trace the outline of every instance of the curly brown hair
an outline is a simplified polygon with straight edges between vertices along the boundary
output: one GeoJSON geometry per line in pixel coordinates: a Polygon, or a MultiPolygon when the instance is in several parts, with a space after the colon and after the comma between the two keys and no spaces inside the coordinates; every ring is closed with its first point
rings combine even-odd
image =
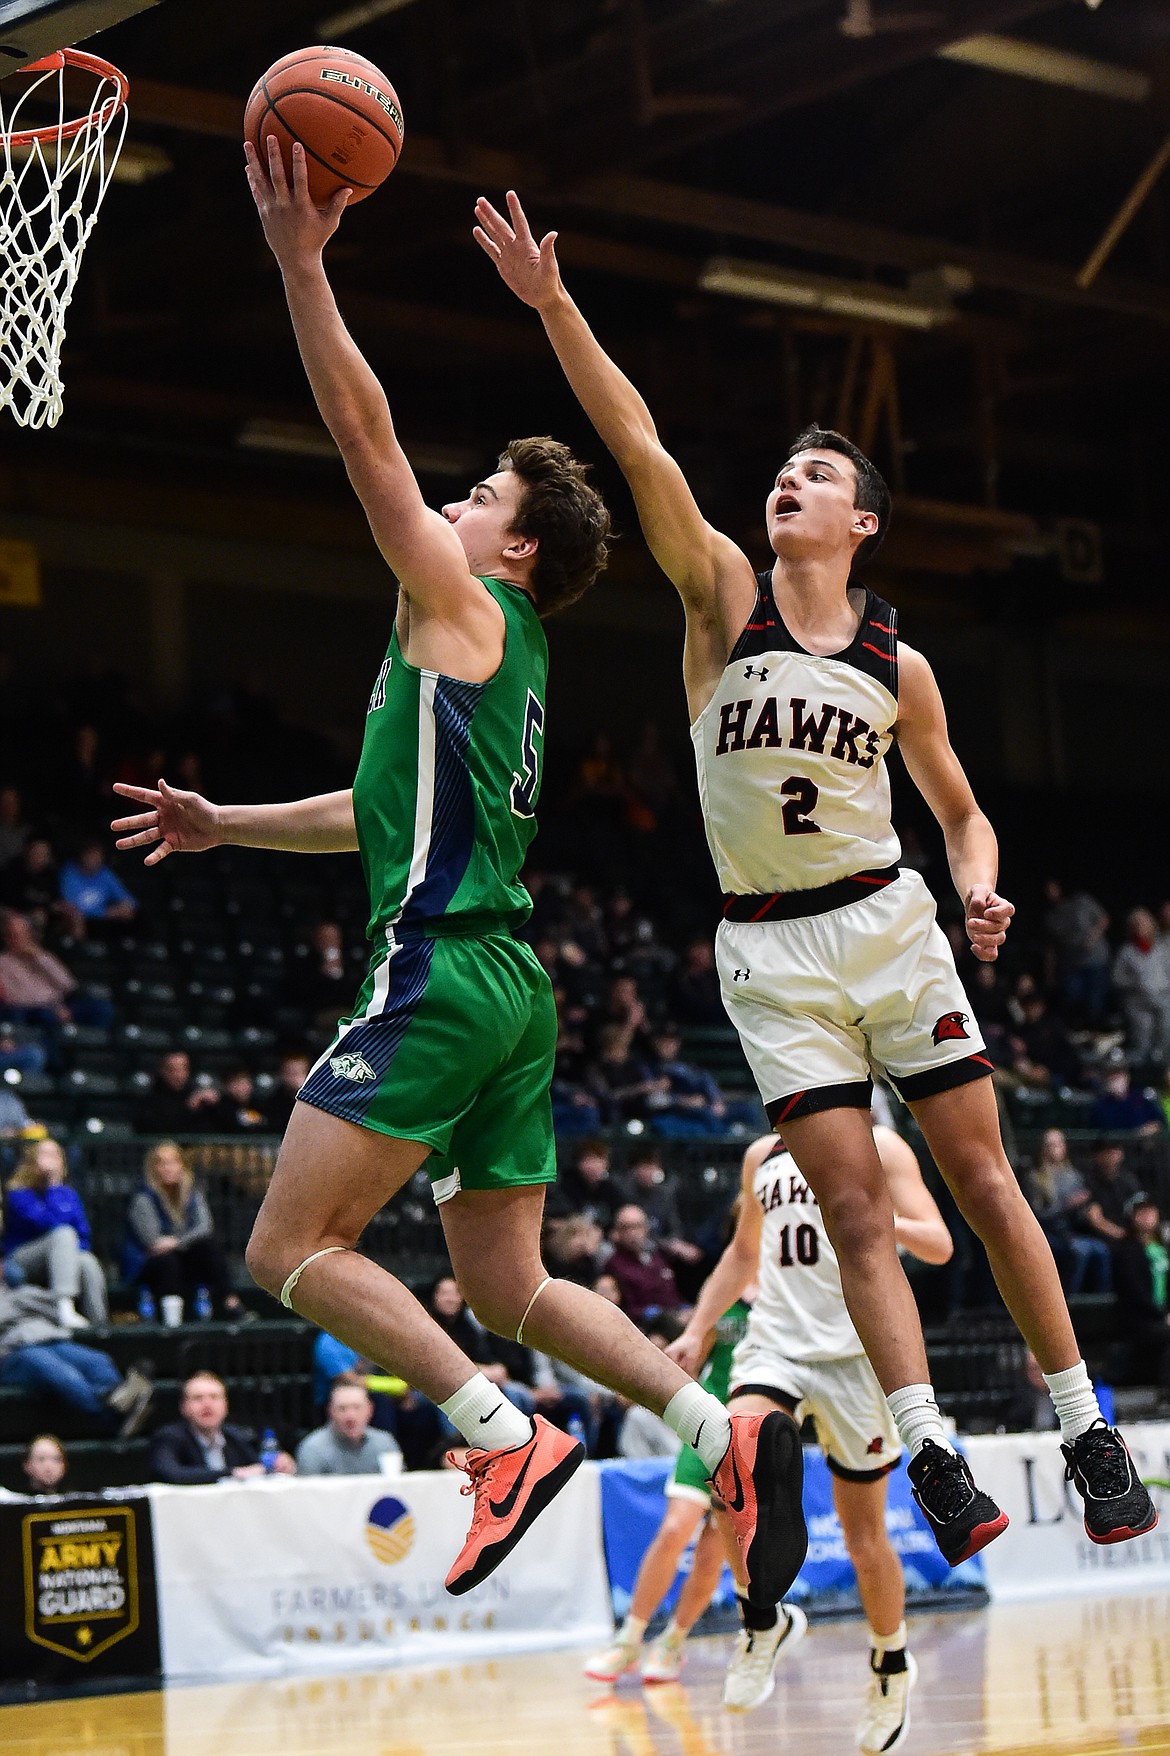
{"type": "Polygon", "coordinates": [[[511,441],[500,455],[497,467],[514,471],[524,484],[514,528],[517,534],[539,542],[532,580],[540,616],[544,619],[576,600],[591,586],[606,563],[610,516],[600,495],[587,481],[587,466],[580,462],[567,446],[545,435],[511,441]]]}

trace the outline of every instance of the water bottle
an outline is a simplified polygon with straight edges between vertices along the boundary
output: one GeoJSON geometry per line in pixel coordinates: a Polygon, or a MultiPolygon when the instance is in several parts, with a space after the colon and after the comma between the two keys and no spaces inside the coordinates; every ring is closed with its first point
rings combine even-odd
{"type": "Polygon", "coordinates": [[[584,1423],[579,1413],[574,1412],[569,1415],[566,1425],[567,1434],[582,1445],[586,1446],[586,1431],[584,1423]]]}
{"type": "Polygon", "coordinates": [[[199,1286],[196,1291],[193,1308],[195,1318],[200,1321],[210,1320],[213,1314],[213,1307],[211,1298],[208,1288],[204,1286],[199,1286]]]}
{"type": "Polygon", "coordinates": [[[140,1291],[137,1303],[137,1313],[140,1321],[152,1323],[156,1321],[157,1315],[155,1299],[149,1287],[144,1285],[140,1291]]]}
{"type": "Polygon", "coordinates": [[[264,1429],[261,1439],[259,1451],[260,1461],[266,1473],[271,1473],[275,1471],[277,1459],[279,1454],[279,1446],[274,1430],[269,1427],[264,1429]]]}

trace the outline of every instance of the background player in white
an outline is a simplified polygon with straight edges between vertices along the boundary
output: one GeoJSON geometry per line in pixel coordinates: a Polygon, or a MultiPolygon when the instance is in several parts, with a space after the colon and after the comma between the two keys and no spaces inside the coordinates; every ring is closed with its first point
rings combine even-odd
{"type": "MultiPolygon", "coordinates": [[[[871,1672],[857,1743],[866,1756],[897,1748],[908,1727],[908,1698],[917,1670],[906,1648],[904,1576],[886,1529],[887,1476],[903,1453],[890,1411],[846,1309],[837,1262],[816,1199],[778,1136],[771,1134],[751,1144],[743,1159],[743,1200],[736,1232],[705,1283],[685,1332],[668,1350],[687,1370],[697,1371],[708,1341],[710,1313],[754,1281],[758,1289],[744,1336],[733,1354],[729,1407],[740,1411],[782,1408],[799,1420],[810,1414],[832,1476],[834,1500],[869,1626],[871,1672]]],[[[909,1145],[890,1128],[876,1127],[873,1136],[891,1199],[897,1246],[936,1265],[950,1259],[953,1243],[909,1145]]],[[[772,1691],[775,1659],[796,1644],[808,1625],[797,1606],[765,1615],[748,1603],[745,1631],[725,1682],[724,1704],[743,1710],[758,1706],[772,1691]]]]}
{"type": "Polygon", "coordinates": [[[570,385],[631,485],[645,539],[685,606],[684,672],[708,839],[728,897],[718,942],[722,989],[769,1113],[819,1199],[840,1262],[848,1307],[911,1455],[910,1478],[944,1555],[953,1565],[996,1537],[1008,1522],[949,1445],[931,1386],[918,1312],[897,1257],[888,1192],[869,1124],[870,1065],[884,1066],[910,1105],[966,1219],[984,1243],[1001,1294],[1044,1371],[1057,1411],[1070,1472],[1085,1502],[1085,1529],[1094,1542],[1119,1542],[1153,1528],[1158,1518],[1119,1435],[1104,1423],[1081,1356],[1051,1252],[1004,1153],[987,1061],[926,887],[914,872],[899,872],[884,759],[895,738],[911,776],[939,822],[975,956],[994,961],[1015,909],[996,893],[998,844],[950,744],[939,688],[925,659],[897,642],[895,613],[851,579],[858,555],[872,553],[889,517],[890,495],[876,468],[846,438],[814,428],[786,453],[764,508],[775,565],[757,578],[740,547],[708,525],[637,390],[602,349],[561,282],[552,233],[536,243],[515,193],[508,192],[509,219],[480,198],[475,235],[509,287],[539,313],[570,385]]]}

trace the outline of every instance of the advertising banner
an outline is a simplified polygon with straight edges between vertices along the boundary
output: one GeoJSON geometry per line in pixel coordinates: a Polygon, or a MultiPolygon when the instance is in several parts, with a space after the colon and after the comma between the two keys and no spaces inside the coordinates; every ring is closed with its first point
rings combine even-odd
{"type": "MultiPolygon", "coordinates": [[[[665,1505],[664,1489],[673,1468],[672,1459],[652,1459],[601,1465],[603,1529],[615,1614],[625,1616],[640,1562],[661,1521],[665,1505]]],[[[805,1448],[804,1510],[809,1532],[809,1549],[805,1564],[788,1598],[825,1609],[846,1609],[858,1606],[855,1577],[833,1503],[832,1477],[818,1448],[805,1448]]],[[[904,1568],[909,1599],[927,1593],[983,1592],[986,1584],[979,1556],[953,1570],[942,1559],[931,1533],[912,1498],[904,1465],[889,1476],[886,1527],[904,1568]]],[[[690,1566],[692,1550],[687,1550],[664,1606],[672,1609],[690,1566]]],[[[715,1604],[734,1605],[734,1589],[730,1573],[724,1570],[715,1604]]]]}
{"type": "Polygon", "coordinates": [[[0,1595],[0,1678],[57,1684],[88,1681],[93,1677],[157,1676],[160,1666],[150,1502],[145,1496],[119,1497],[77,1496],[49,1501],[15,1500],[0,1503],[0,1576],[6,1583],[0,1595]]]}
{"type": "Polygon", "coordinates": [[[976,1436],[963,1442],[978,1483],[996,1499],[1012,1520],[1009,1529],[982,1554],[989,1588],[995,1602],[1049,1596],[1060,1592],[1115,1591],[1132,1587],[1165,1590],[1170,1586],[1170,1495],[1162,1484],[1170,1480],[1170,1423],[1142,1423],[1121,1427],[1140,1474],[1150,1485],[1161,1515],[1159,1526],[1147,1536],[1106,1547],[1092,1543],[1084,1532],[1081,1501],[1066,1478],[1058,1433],[976,1436]]]}
{"type": "Polygon", "coordinates": [[[601,1640],[611,1632],[611,1619],[600,1535],[600,1500],[596,1467],[584,1465],[512,1554],[483,1584],[461,1598],[450,1597],[442,1582],[467,1532],[471,1501],[459,1493],[464,1477],[453,1472],[429,1472],[394,1478],[268,1479],[203,1487],[153,1488],[163,1659],[167,1676],[242,1678],[511,1653],[601,1640]]]}

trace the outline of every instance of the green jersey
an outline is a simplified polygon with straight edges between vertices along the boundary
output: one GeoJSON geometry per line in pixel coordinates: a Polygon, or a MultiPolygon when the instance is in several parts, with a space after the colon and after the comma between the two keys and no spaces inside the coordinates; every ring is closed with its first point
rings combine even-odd
{"type": "Polygon", "coordinates": [[[403,658],[395,629],[369,701],[363,745],[353,787],[353,805],[359,848],[371,900],[369,937],[388,939],[401,932],[481,934],[513,930],[529,917],[532,902],[518,876],[536,828],[535,813],[542,762],[548,653],[544,633],[532,602],[520,588],[488,577],[482,583],[500,605],[505,619],[505,656],[489,681],[471,684],[418,668],[403,658]]]}

